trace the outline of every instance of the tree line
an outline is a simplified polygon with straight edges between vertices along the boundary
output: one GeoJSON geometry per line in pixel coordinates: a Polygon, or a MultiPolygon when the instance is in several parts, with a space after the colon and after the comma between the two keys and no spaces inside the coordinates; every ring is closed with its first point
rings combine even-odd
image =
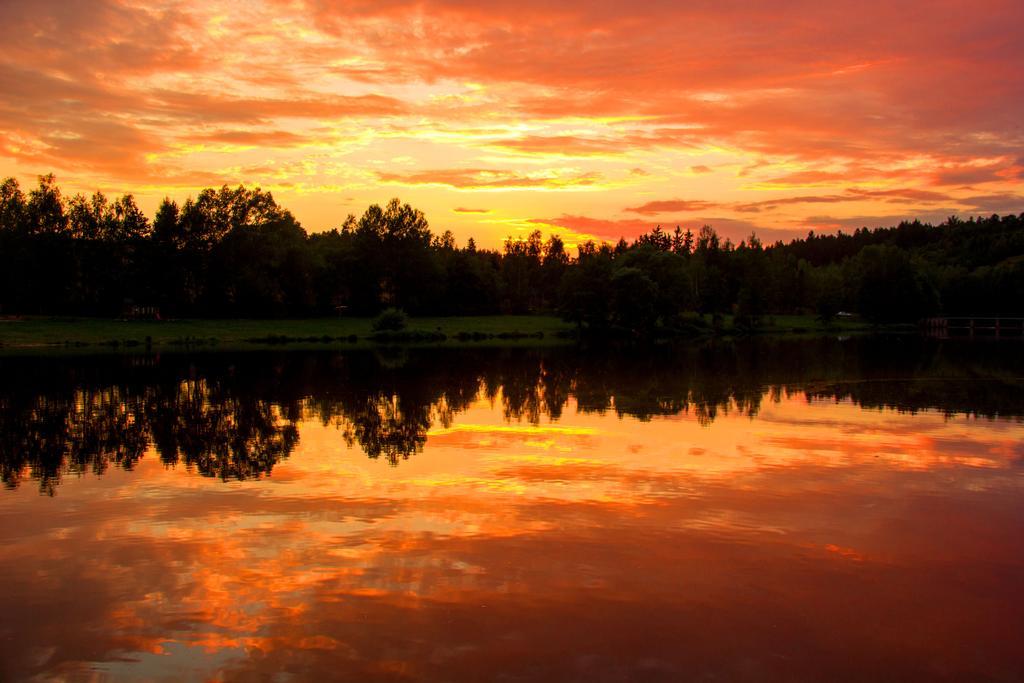
{"type": "Polygon", "coordinates": [[[953,217],[938,225],[914,221],[887,228],[806,237],[766,245],[754,234],[735,245],[712,228],[664,230],[659,226],[631,242],[580,244],[572,255],[561,238],[536,231],[525,238],[508,238],[501,250],[479,249],[472,238],[460,248],[450,231],[433,234],[423,213],[395,199],[385,206],[371,205],[360,218],[349,215],[337,229],[311,234],[267,192],[242,186],[205,189],[181,204],[166,198],[150,221],[129,193],[113,200],[102,194],[65,196],[51,174],[26,193],[12,177],[0,184],[0,309],[3,313],[119,316],[132,304],[158,309],[163,317],[273,317],[347,314],[371,315],[391,306],[415,315],[469,315],[511,313],[558,313],[588,329],[617,329],[638,332],[686,327],[695,317],[734,314],[737,324],[755,326],[769,314],[814,313],[826,319],[848,310],[877,323],[912,321],[931,314],[1024,315],[1024,214],[964,219],[953,217]]]}

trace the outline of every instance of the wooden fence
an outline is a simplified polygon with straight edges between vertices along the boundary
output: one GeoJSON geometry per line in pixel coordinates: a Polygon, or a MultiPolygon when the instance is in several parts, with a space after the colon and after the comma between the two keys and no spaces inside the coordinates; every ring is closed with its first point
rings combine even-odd
{"type": "Polygon", "coordinates": [[[955,317],[940,317],[928,318],[921,321],[921,326],[927,335],[943,338],[962,337],[1018,338],[1024,340],[1024,318],[1018,317],[974,316],[957,316],[955,317]]]}

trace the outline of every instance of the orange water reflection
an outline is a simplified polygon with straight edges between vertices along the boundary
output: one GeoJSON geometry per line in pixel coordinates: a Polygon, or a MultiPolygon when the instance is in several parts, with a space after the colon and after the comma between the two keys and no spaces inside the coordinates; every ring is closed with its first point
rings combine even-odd
{"type": "Polygon", "coordinates": [[[910,413],[814,398],[801,391],[764,392],[756,416],[720,409],[710,424],[695,411],[640,419],[611,410],[585,413],[571,396],[554,419],[542,409],[536,422],[508,417],[500,391],[482,391],[448,419],[431,421],[420,452],[396,466],[367,456],[362,443],[343,438],[347,425],[315,418],[311,406],[296,424],[295,448],[262,479],[225,482],[166,465],[150,446],[129,471],[113,467],[100,476],[65,477],[56,497],[26,485],[0,494],[1,651],[3,680],[446,680],[642,681],[721,680],[1019,680],[1024,673],[1019,634],[1024,632],[1024,428],[1017,419],[978,419],[926,409],[910,413]]]}

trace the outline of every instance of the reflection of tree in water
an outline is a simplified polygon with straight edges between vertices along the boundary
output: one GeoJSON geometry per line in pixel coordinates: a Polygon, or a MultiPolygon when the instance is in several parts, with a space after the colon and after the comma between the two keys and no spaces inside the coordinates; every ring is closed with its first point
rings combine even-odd
{"type": "Polygon", "coordinates": [[[498,404],[507,421],[557,420],[573,399],[579,412],[611,413],[643,420],[689,412],[706,426],[724,412],[755,416],[765,401],[778,401],[792,391],[813,399],[850,400],[860,405],[912,411],[927,408],[987,417],[1024,415],[1024,359],[1013,344],[989,344],[984,348],[935,340],[866,338],[846,341],[753,339],[690,346],[608,350],[566,349],[413,350],[386,358],[367,352],[167,356],[149,364],[133,358],[0,359],[0,475],[10,488],[29,476],[51,495],[63,475],[106,471],[111,464],[130,470],[151,444],[167,466],[181,464],[205,476],[239,480],[267,475],[298,443],[297,422],[310,418],[339,428],[341,438],[370,456],[396,465],[423,449],[431,426],[449,427],[476,399],[498,404]]]}
{"type": "Polygon", "coordinates": [[[357,445],[372,459],[382,458],[394,465],[420,451],[426,442],[428,430],[436,423],[448,428],[457,413],[465,411],[480,392],[480,368],[442,358],[407,353],[396,359],[395,355],[357,354],[342,357],[331,365],[331,373],[317,372],[310,380],[315,382],[306,405],[309,411],[324,424],[334,424],[341,429],[343,437],[349,446],[357,445]]]}
{"type": "Polygon", "coordinates": [[[430,406],[403,406],[397,395],[368,397],[362,409],[347,416],[343,434],[349,446],[358,443],[369,457],[375,459],[383,455],[390,464],[397,465],[400,461],[421,450],[426,441],[426,433],[431,425],[430,406]]]}
{"type": "MultiPolygon", "coordinates": [[[[33,375],[22,377],[12,371],[15,383],[6,385],[0,400],[0,473],[6,486],[15,488],[26,474],[40,482],[41,490],[52,495],[64,474],[102,473],[112,464],[130,470],[152,442],[162,460],[170,467],[180,462],[206,476],[241,479],[269,474],[275,464],[290,453],[299,438],[295,424],[282,418],[278,407],[249,393],[232,394],[204,380],[164,381],[160,378],[141,384],[130,381],[112,386],[95,386],[88,378],[83,381],[75,367],[56,363],[57,372],[42,370],[38,394],[17,380],[32,381],[33,375]]],[[[118,366],[106,369],[117,374],[118,366]]]]}
{"type": "Polygon", "coordinates": [[[206,476],[215,476],[224,480],[253,478],[269,473],[278,461],[288,456],[298,441],[298,430],[293,422],[283,424],[280,412],[273,404],[251,398],[241,398],[223,394],[220,386],[215,385],[211,388],[205,380],[189,380],[181,383],[175,392],[158,398],[150,407],[149,419],[154,444],[162,460],[170,466],[180,462],[206,476]]]}
{"type": "Polygon", "coordinates": [[[141,458],[148,444],[144,423],[130,396],[117,386],[96,390],[78,390],[55,395],[6,396],[0,399],[0,474],[6,486],[15,487],[27,468],[32,478],[39,481],[41,490],[52,495],[63,473],[80,474],[90,471],[96,474],[104,473],[111,463],[128,470],[141,458]]]}

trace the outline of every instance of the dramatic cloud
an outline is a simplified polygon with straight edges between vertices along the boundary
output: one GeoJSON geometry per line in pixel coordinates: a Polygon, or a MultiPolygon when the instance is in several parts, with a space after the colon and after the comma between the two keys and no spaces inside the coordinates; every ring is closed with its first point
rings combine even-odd
{"type": "Polygon", "coordinates": [[[643,215],[654,215],[663,213],[703,211],[715,206],[714,203],[702,201],[675,200],[666,200],[649,202],[637,207],[629,208],[625,209],[626,211],[643,215]]]}
{"type": "Polygon", "coordinates": [[[742,212],[758,212],[787,205],[806,204],[877,201],[893,204],[912,204],[956,201],[950,195],[926,190],[896,188],[884,190],[875,190],[850,188],[841,194],[788,196],[748,203],[739,203],[732,206],[734,210],[742,212]]]}
{"type": "Polygon", "coordinates": [[[595,185],[601,178],[600,173],[578,173],[562,174],[547,172],[542,173],[522,174],[511,171],[491,169],[441,169],[404,173],[377,172],[377,177],[382,182],[408,186],[423,185],[438,185],[461,189],[475,189],[482,190],[508,188],[535,188],[556,189],[595,185]]]}
{"type": "Polygon", "coordinates": [[[636,219],[629,219],[613,220],[574,215],[563,215],[557,218],[534,218],[526,221],[532,225],[561,228],[581,236],[595,238],[599,240],[615,240],[622,236],[634,237],[648,231],[654,227],[650,222],[636,219]]]}
{"type": "Polygon", "coordinates": [[[981,214],[1002,213],[1024,213],[1024,195],[1004,194],[996,194],[994,195],[981,195],[968,197],[962,200],[969,208],[973,212],[981,214]]]}
{"type": "Polygon", "coordinates": [[[943,205],[965,211],[1017,206],[1011,198],[1023,194],[1024,45],[1015,29],[1024,23],[1024,5],[1014,0],[888,3],[878,0],[768,5],[737,0],[708,5],[657,0],[642,5],[602,2],[411,0],[325,2],[321,0],[257,0],[251,3],[105,0],[86,2],[0,3],[0,164],[25,183],[50,170],[71,189],[133,187],[150,210],[165,193],[180,195],[206,185],[243,179],[270,187],[314,231],[336,224],[337,192],[360,203],[387,201],[395,186],[430,215],[448,215],[455,234],[495,246],[507,224],[539,215],[599,215],[609,229],[637,227],[627,215],[658,216],[709,211],[730,222],[756,212],[763,228],[789,230],[809,220],[813,204],[830,203],[844,220],[901,215],[892,208],[943,205]],[[487,191],[492,223],[461,210],[465,191],[487,191]]]}

